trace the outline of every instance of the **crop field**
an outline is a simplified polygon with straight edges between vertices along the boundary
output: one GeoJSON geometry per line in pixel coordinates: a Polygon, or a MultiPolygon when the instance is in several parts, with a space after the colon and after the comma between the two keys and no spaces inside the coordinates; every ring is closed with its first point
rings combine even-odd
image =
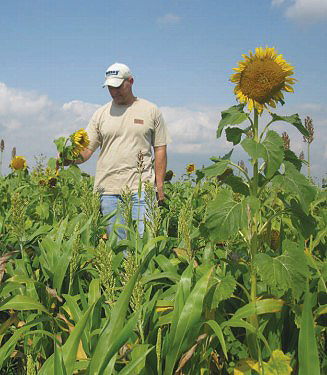
{"type": "MultiPolygon", "coordinates": [[[[74,165],[59,168],[55,159],[40,160],[34,168],[26,168],[25,158],[14,155],[11,163],[12,173],[0,177],[0,374],[113,375],[254,375],[327,374],[327,264],[326,253],[327,223],[327,191],[313,183],[310,177],[309,151],[313,135],[312,119],[301,120],[297,114],[283,117],[269,111],[270,121],[262,125],[261,113],[283,101],[283,95],[274,88],[270,96],[255,87],[250,91],[239,82],[240,75],[245,74],[247,65],[263,62],[270,69],[282,69],[284,84],[277,89],[291,92],[290,66],[269,48],[259,49],[236,68],[231,80],[237,84],[235,93],[240,103],[222,112],[217,131],[217,138],[225,134],[232,147],[242,147],[251,162],[248,169],[242,161],[233,161],[232,152],[223,156],[213,156],[208,167],[197,169],[194,164],[187,165],[185,173],[180,179],[171,179],[173,171],[166,172],[164,204],[158,205],[153,187],[147,183],[144,187],[147,204],[144,236],[139,235],[137,221],[131,220],[130,191],[125,191],[121,209],[126,225],[118,224],[108,236],[106,226],[110,215],[102,216],[99,207],[99,195],[93,192],[93,178],[74,165]],[[298,156],[290,149],[287,132],[281,135],[272,128],[276,122],[283,122],[299,131],[308,145],[308,156],[298,156]],[[126,231],[126,239],[121,240],[117,233],[118,226],[126,231]]],[[[64,142],[57,142],[58,151],[63,152],[64,142]]],[[[1,154],[6,151],[2,142],[1,154]]]]}

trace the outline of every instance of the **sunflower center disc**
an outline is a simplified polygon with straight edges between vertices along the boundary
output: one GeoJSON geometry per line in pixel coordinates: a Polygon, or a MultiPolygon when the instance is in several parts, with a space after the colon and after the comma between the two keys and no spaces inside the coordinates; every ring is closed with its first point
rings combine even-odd
{"type": "Polygon", "coordinates": [[[283,86],[285,83],[286,74],[278,63],[269,59],[251,61],[241,74],[240,85],[241,90],[244,95],[260,103],[261,104],[268,103],[283,86]]]}

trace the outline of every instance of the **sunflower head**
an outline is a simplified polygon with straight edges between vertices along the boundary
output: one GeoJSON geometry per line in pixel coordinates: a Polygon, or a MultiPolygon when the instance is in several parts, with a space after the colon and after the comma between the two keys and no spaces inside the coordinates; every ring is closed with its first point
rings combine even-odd
{"type": "Polygon", "coordinates": [[[193,164],[188,164],[186,168],[186,173],[190,175],[190,174],[194,173],[196,169],[195,164],[191,163],[193,164]]]}
{"type": "MultiPolygon", "coordinates": [[[[73,142],[79,150],[80,151],[84,150],[89,144],[89,140],[87,132],[82,128],[81,129],[75,132],[72,136],[72,140],[73,142]]],[[[79,155],[79,152],[78,153],[79,155]]]]}
{"type": "Polygon", "coordinates": [[[284,98],[282,91],[290,92],[294,91],[291,85],[295,83],[295,79],[290,77],[293,73],[294,67],[284,60],[282,54],[278,55],[275,48],[267,48],[258,47],[254,54],[250,51],[249,56],[243,55],[243,60],[239,61],[238,67],[233,69],[237,72],[231,76],[230,80],[236,84],[234,91],[238,101],[248,105],[249,112],[255,107],[260,114],[267,105],[275,108],[278,101],[282,103],[284,98]]]}
{"type": "Polygon", "coordinates": [[[21,156],[15,156],[11,161],[10,165],[11,169],[16,170],[14,171],[22,170],[26,170],[27,167],[25,158],[21,156]]]}

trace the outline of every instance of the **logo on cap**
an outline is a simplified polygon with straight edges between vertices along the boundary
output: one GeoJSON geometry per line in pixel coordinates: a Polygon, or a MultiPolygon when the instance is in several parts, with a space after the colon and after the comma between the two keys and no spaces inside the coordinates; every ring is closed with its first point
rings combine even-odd
{"type": "Polygon", "coordinates": [[[118,75],[119,74],[119,70],[111,70],[106,72],[106,76],[113,75],[118,75]]]}

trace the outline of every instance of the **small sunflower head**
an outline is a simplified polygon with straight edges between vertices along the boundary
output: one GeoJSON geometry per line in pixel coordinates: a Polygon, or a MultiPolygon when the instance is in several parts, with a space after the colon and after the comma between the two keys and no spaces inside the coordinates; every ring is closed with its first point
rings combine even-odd
{"type": "Polygon", "coordinates": [[[10,165],[11,169],[16,171],[21,170],[26,170],[27,167],[25,158],[21,156],[15,156],[11,161],[10,165]]]}
{"type": "MultiPolygon", "coordinates": [[[[72,141],[75,146],[76,144],[76,151],[81,151],[85,149],[89,144],[89,140],[87,132],[82,128],[74,133],[73,133],[72,137],[72,141]]],[[[79,155],[79,152],[78,153],[79,155]]]]}
{"type": "Polygon", "coordinates": [[[291,85],[295,83],[295,79],[290,77],[293,73],[294,67],[284,60],[282,54],[278,55],[276,49],[267,47],[266,48],[258,47],[254,54],[250,51],[249,56],[242,55],[244,60],[238,62],[238,67],[233,69],[236,73],[233,74],[230,79],[236,86],[234,90],[237,100],[241,103],[248,104],[249,112],[255,107],[260,114],[267,106],[276,107],[277,102],[284,103],[284,97],[282,91],[290,92],[294,91],[291,85]]]}
{"type": "Polygon", "coordinates": [[[48,179],[48,186],[51,187],[55,187],[57,185],[57,181],[58,181],[56,177],[52,177],[48,179]]]}
{"type": "Polygon", "coordinates": [[[196,170],[195,164],[191,163],[193,164],[188,164],[186,167],[186,173],[189,175],[195,172],[196,170]]]}

